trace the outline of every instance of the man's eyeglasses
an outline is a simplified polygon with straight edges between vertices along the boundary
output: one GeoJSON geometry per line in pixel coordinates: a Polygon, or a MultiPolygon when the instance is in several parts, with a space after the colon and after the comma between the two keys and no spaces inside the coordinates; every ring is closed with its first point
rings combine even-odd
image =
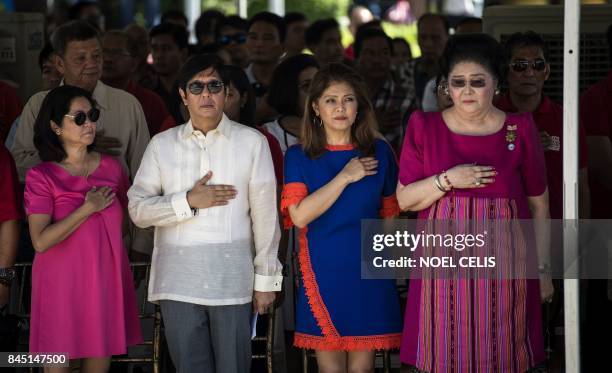
{"type": "Polygon", "coordinates": [[[513,71],[518,72],[522,72],[526,70],[530,67],[535,71],[540,72],[546,70],[546,61],[543,59],[536,59],[532,61],[526,60],[516,60],[509,64],[513,71]]]}
{"type": "Polygon", "coordinates": [[[237,33],[239,34],[229,35],[223,35],[219,37],[218,42],[221,45],[228,45],[234,42],[237,44],[241,44],[245,43],[247,39],[247,35],[243,33],[237,33]]]}
{"type": "Polygon", "coordinates": [[[63,116],[72,118],[76,125],[81,126],[89,119],[90,123],[95,123],[99,118],[100,114],[100,110],[96,108],[93,108],[87,113],[80,111],[74,114],[66,114],[63,116]]]}
{"type": "Polygon", "coordinates": [[[199,81],[195,81],[187,85],[187,87],[190,92],[195,95],[199,95],[203,92],[205,87],[208,89],[209,93],[213,94],[217,94],[223,90],[224,86],[223,82],[216,80],[212,80],[207,83],[199,81]]]}

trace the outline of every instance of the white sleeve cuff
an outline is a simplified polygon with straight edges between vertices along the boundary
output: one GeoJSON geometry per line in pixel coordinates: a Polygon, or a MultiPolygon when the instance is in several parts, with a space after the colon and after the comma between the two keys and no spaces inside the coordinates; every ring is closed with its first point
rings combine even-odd
{"type": "Polygon", "coordinates": [[[262,276],[264,275],[255,274],[254,289],[255,291],[264,292],[274,292],[281,291],[283,279],[283,275],[262,276]]]}
{"type": "Polygon", "coordinates": [[[172,207],[176,215],[178,223],[179,222],[189,218],[193,216],[193,213],[187,201],[187,197],[186,196],[187,192],[180,192],[172,195],[171,202],[172,207]]]}

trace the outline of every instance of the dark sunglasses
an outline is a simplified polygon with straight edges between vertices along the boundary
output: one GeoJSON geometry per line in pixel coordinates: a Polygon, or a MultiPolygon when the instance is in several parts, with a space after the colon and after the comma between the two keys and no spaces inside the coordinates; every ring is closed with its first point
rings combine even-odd
{"type": "Polygon", "coordinates": [[[544,71],[546,67],[546,61],[543,59],[536,59],[532,61],[524,60],[516,60],[509,64],[513,71],[518,72],[522,72],[526,70],[530,67],[535,71],[544,71]]]}
{"type": "MultiPolygon", "coordinates": [[[[467,83],[466,79],[450,79],[450,86],[454,88],[463,88],[465,87],[467,83]]],[[[475,79],[469,81],[469,84],[471,88],[484,88],[486,85],[486,81],[483,79],[475,79]]]]}
{"type": "Polygon", "coordinates": [[[96,108],[93,108],[87,113],[80,111],[74,114],[65,114],[65,117],[69,117],[72,118],[76,125],[81,126],[89,119],[90,122],[95,123],[99,118],[100,114],[100,110],[96,108]]]}
{"type": "Polygon", "coordinates": [[[211,94],[216,94],[222,91],[224,86],[223,82],[217,80],[213,80],[207,83],[199,81],[195,81],[189,84],[187,88],[191,93],[195,95],[199,95],[203,92],[205,87],[206,87],[211,94]]]}
{"type": "Polygon", "coordinates": [[[219,37],[218,42],[221,45],[228,45],[234,42],[238,44],[242,44],[246,42],[247,38],[247,35],[242,33],[238,33],[240,34],[228,35],[223,35],[219,37]]]}

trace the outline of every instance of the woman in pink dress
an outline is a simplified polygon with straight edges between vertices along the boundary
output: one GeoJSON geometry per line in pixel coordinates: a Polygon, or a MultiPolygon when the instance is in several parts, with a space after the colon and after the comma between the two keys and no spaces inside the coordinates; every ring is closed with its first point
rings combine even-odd
{"type": "MultiPolygon", "coordinates": [[[[91,151],[96,132],[96,121],[100,114],[90,93],[77,87],[61,86],[49,92],[45,98],[34,126],[34,141],[43,162],[29,170],[26,176],[25,203],[33,245],[37,253],[33,262],[30,343],[30,351],[43,353],[56,352],[68,353],[70,360],[82,359],[81,368],[83,372],[103,372],[109,369],[111,355],[127,353],[127,346],[140,343],[142,339],[137,311],[137,303],[127,256],[122,239],[122,224],[127,201],[128,178],[119,162],[108,156],[91,151]]],[[[54,368],[69,373],[69,368],[54,368]]]]}
{"type": "MultiPolygon", "coordinates": [[[[547,219],[549,212],[544,157],[536,128],[529,114],[506,114],[493,106],[492,101],[501,72],[502,56],[501,48],[495,40],[483,34],[455,36],[449,40],[443,58],[443,74],[448,84],[448,93],[454,105],[442,112],[415,112],[409,121],[401,155],[399,182],[397,192],[398,202],[403,210],[419,211],[419,219],[430,220],[515,221],[519,219],[547,219]]],[[[553,295],[550,276],[543,274],[540,279],[419,279],[410,281],[400,359],[417,371],[432,372],[524,372],[537,370],[545,359],[541,325],[540,301],[553,295]]],[[[525,248],[518,240],[505,248],[506,253],[525,248]]]]}

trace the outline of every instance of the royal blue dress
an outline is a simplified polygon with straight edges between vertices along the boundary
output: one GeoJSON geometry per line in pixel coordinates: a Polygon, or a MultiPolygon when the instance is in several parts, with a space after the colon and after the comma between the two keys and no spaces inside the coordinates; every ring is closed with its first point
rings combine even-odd
{"type": "MultiPolygon", "coordinates": [[[[378,161],[377,173],[348,185],[330,208],[300,231],[299,238],[299,265],[301,274],[297,299],[295,347],[321,350],[367,350],[399,348],[402,328],[399,302],[394,280],[373,280],[361,278],[361,220],[396,216],[399,212],[395,192],[398,174],[396,158],[390,146],[382,140],[375,140],[375,156],[378,161]]],[[[304,152],[301,145],[294,145],[286,151],[284,182],[281,209],[285,217],[285,228],[292,226],[287,207],[297,204],[309,194],[313,193],[336,177],[351,159],[360,155],[352,146],[328,146],[326,152],[318,159],[310,159],[304,152]]]]}

